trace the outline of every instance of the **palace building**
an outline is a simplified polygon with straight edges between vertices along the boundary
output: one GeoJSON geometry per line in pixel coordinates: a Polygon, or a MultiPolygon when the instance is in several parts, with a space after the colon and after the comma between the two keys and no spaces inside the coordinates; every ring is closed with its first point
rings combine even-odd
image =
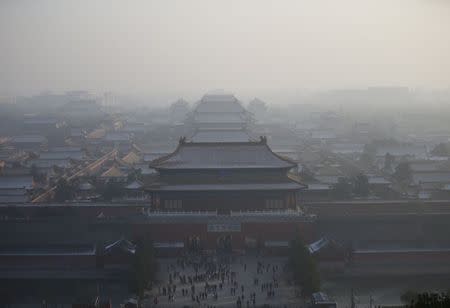
{"type": "Polygon", "coordinates": [[[261,137],[260,142],[225,143],[204,143],[188,142],[182,138],[175,152],[151,162],[151,167],[159,171],[159,180],[152,185],[151,189],[155,209],[169,211],[217,211],[224,214],[228,214],[232,211],[253,210],[277,210],[296,209],[299,197],[299,190],[305,187],[300,183],[288,177],[288,171],[297,165],[293,162],[274,153],[268,146],[265,138],[261,137]]]}
{"type": "Polygon", "coordinates": [[[215,91],[205,94],[196,104],[188,120],[194,132],[190,139],[195,142],[246,142],[252,140],[251,134],[249,129],[253,121],[251,113],[246,110],[241,103],[233,94],[221,91],[215,91]]]}
{"type": "Polygon", "coordinates": [[[174,152],[151,162],[150,166],[158,171],[160,177],[147,189],[151,195],[152,205],[147,214],[152,223],[148,224],[155,236],[156,245],[160,247],[172,247],[194,249],[200,248],[210,250],[243,250],[255,248],[265,248],[272,252],[287,248],[290,240],[300,233],[306,239],[311,239],[314,217],[304,214],[299,207],[300,193],[304,185],[289,176],[289,170],[296,167],[295,163],[274,153],[269,147],[265,137],[261,137],[259,141],[239,142],[194,142],[181,138],[178,146],[174,152]]]}

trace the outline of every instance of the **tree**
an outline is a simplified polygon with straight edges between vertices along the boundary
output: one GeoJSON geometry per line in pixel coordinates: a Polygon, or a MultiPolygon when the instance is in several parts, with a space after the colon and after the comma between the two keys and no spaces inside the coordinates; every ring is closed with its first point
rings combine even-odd
{"type": "Polygon", "coordinates": [[[439,143],[439,144],[435,146],[431,153],[436,156],[450,156],[450,143],[439,143]]]}
{"type": "Polygon", "coordinates": [[[115,198],[121,198],[124,192],[123,190],[123,186],[119,183],[112,181],[110,181],[106,183],[106,184],[103,191],[103,197],[106,201],[110,201],[115,198]]]}
{"type": "Polygon", "coordinates": [[[353,180],[354,186],[354,191],[356,195],[365,197],[368,196],[369,192],[369,184],[368,179],[366,175],[361,173],[362,174],[357,175],[353,180]]]}
{"type": "Polygon", "coordinates": [[[412,290],[408,290],[401,294],[400,299],[404,304],[409,304],[412,302],[417,300],[418,296],[418,292],[412,290]]]}
{"type": "Polygon", "coordinates": [[[373,164],[375,160],[376,156],[376,149],[374,145],[372,144],[366,144],[364,147],[363,152],[360,157],[360,162],[366,167],[371,167],[373,164]]]}
{"type": "Polygon", "coordinates": [[[412,174],[409,162],[402,162],[397,166],[393,175],[394,178],[399,181],[399,182],[408,184],[411,180],[412,176],[412,174]]]}
{"type": "Polygon", "coordinates": [[[334,193],[337,199],[349,199],[351,195],[352,189],[352,185],[350,180],[346,177],[342,177],[338,179],[338,183],[334,185],[334,193]]]}
{"type": "Polygon", "coordinates": [[[442,293],[431,293],[427,292],[421,293],[417,293],[409,291],[405,293],[401,296],[401,300],[406,304],[406,307],[417,308],[425,308],[446,307],[450,307],[450,298],[448,294],[442,293]],[[409,298],[410,302],[406,302],[409,298]]]}
{"type": "Polygon", "coordinates": [[[34,181],[39,182],[44,178],[42,173],[39,173],[38,169],[35,164],[32,164],[31,168],[30,169],[30,173],[32,176],[34,181]]]}
{"type": "Polygon", "coordinates": [[[315,292],[320,291],[320,278],[317,266],[316,261],[310,253],[304,242],[298,237],[291,242],[289,257],[289,264],[292,270],[293,275],[294,279],[301,287],[303,296],[308,296],[315,292]]]}
{"type": "Polygon", "coordinates": [[[63,178],[62,178],[58,180],[55,191],[54,198],[57,202],[62,202],[73,199],[74,195],[74,189],[72,185],[63,178]]]}
{"type": "Polygon", "coordinates": [[[142,238],[137,241],[133,260],[131,277],[130,286],[133,292],[135,292],[140,299],[144,296],[144,292],[150,282],[154,279],[157,267],[153,244],[151,240],[147,236],[142,238]]]}
{"type": "Polygon", "coordinates": [[[389,153],[386,153],[384,161],[384,168],[383,168],[385,172],[392,172],[392,166],[395,160],[395,157],[388,152],[389,153]]]}
{"type": "Polygon", "coordinates": [[[128,174],[127,178],[127,182],[130,182],[138,180],[142,180],[142,173],[141,169],[134,169],[128,174]]]}

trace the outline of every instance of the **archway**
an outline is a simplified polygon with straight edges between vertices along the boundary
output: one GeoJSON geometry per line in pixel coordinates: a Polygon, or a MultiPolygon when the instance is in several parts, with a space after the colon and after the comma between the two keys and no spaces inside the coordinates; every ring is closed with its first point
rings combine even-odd
{"type": "Polygon", "coordinates": [[[232,251],[232,235],[226,234],[227,235],[222,235],[218,237],[216,241],[217,249],[218,252],[231,253],[232,251]]]}

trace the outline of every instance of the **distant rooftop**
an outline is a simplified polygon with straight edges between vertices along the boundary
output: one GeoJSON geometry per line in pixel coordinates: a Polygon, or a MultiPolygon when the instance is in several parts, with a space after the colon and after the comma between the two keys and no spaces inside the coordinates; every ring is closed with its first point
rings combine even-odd
{"type": "Polygon", "coordinates": [[[131,137],[130,134],[121,132],[110,132],[106,134],[105,139],[107,141],[129,141],[131,137]]]}
{"type": "Polygon", "coordinates": [[[383,146],[377,147],[376,151],[376,155],[379,156],[385,156],[388,152],[390,155],[397,156],[412,156],[421,158],[425,158],[427,155],[427,149],[425,146],[415,145],[387,145],[383,146]]]}
{"type": "Polygon", "coordinates": [[[32,176],[0,176],[0,189],[21,189],[23,188],[28,189],[32,189],[33,187],[33,180],[32,176]]]}
{"type": "Polygon", "coordinates": [[[244,130],[199,130],[192,136],[191,141],[196,142],[247,142],[252,140],[251,136],[244,130]]]}
{"type": "Polygon", "coordinates": [[[102,174],[101,175],[102,178],[117,178],[126,177],[126,174],[120,170],[117,166],[113,165],[112,167],[107,170],[102,174]]]}
{"type": "Polygon", "coordinates": [[[246,111],[242,105],[233,94],[227,93],[209,93],[204,95],[195,108],[194,112],[199,113],[213,113],[220,112],[218,113],[229,112],[233,113],[235,112],[240,113],[246,111]]]}
{"type": "Polygon", "coordinates": [[[82,160],[84,156],[83,152],[81,151],[72,151],[68,150],[70,151],[56,151],[42,152],[39,154],[39,158],[44,160],[57,160],[61,159],[61,160],[65,159],[82,160]]]}
{"type": "Polygon", "coordinates": [[[18,136],[12,137],[12,142],[15,143],[43,143],[47,141],[46,137],[39,135],[20,135],[22,136],[18,136]]]}

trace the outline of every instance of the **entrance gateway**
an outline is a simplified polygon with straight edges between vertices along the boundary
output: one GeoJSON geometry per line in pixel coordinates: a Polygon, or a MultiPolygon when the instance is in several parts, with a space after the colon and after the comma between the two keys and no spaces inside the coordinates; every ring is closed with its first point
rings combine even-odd
{"type": "Polygon", "coordinates": [[[242,224],[233,222],[234,223],[208,223],[207,228],[207,232],[213,233],[214,232],[241,232],[241,225],[242,224]]]}
{"type": "Polygon", "coordinates": [[[208,223],[207,228],[207,233],[218,233],[216,240],[216,247],[218,251],[223,252],[232,252],[232,233],[241,233],[241,224],[237,222],[231,222],[229,223],[208,223]]]}

